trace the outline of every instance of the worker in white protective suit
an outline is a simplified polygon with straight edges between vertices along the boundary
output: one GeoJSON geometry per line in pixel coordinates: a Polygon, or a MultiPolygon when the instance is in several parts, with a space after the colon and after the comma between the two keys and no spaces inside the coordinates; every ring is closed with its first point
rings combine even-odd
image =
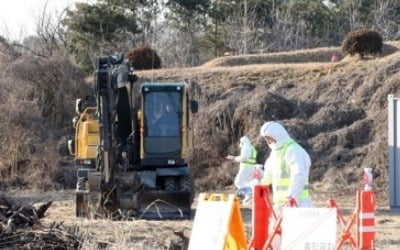
{"type": "Polygon", "coordinates": [[[252,188],[251,183],[254,183],[254,175],[255,167],[257,156],[257,151],[250,141],[247,136],[241,137],[239,146],[241,147],[240,155],[238,156],[229,155],[224,158],[228,160],[233,160],[240,163],[238,172],[235,178],[234,183],[238,189],[238,193],[240,196],[243,191],[244,200],[251,198],[252,192],[252,188]]]}
{"type": "MultiPolygon", "coordinates": [[[[262,185],[272,185],[274,210],[279,217],[282,212],[282,208],[289,203],[293,197],[299,207],[312,207],[312,204],[309,192],[309,174],[311,162],[309,153],[290,137],[286,129],[280,123],[273,121],[264,123],[260,130],[260,134],[266,141],[271,151],[264,165],[264,173],[262,181],[262,185]]],[[[281,239],[278,235],[272,242],[275,250],[280,248],[281,239]]],[[[270,224],[272,230],[274,219],[270,224]]]]}
{"type": "Polygon", "coordinates": [[[266,123],[261,127],[260,132],[261,136],[265,139],[271,151],[264,165],[264,175],[262,181],[263,186],[272,184],[273,194],[273,202],[276,207],[285,205],[290,198],[294,198],[299,207],[311,207],[312,204],[309,192],[309,174],[311,163],[310,157],[306,150],[302,147],[290,137],[286,129],[279,122],[271,121],[266,123]]]}

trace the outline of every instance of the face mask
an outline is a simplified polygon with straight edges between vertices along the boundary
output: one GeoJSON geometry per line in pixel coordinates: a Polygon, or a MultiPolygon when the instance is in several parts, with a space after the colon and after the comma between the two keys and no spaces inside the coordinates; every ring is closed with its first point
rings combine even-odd
{"type": "Polygon", "coordinates": [[[268,144],[267,144],[270,149],[272,150],[276,150],[278,147],[276,142],[268,144]]]}

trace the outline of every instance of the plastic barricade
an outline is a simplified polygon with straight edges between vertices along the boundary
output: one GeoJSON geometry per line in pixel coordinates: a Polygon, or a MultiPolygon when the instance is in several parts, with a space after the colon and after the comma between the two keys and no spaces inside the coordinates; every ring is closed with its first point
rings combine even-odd
{"type": "Polygon", "coordinates": [[[253,198],[252,223],[252,235],[249,246],[249,249],[256,250],[261,250],[266,242],[268,235],[269,223],[269,219],[272,214],[272,208],[271,204],[268,199],[269,199],[269,190],[268,186],[256,185],[254,189],[253,198]]]}
{"type": "Polygon", "coordinates": [[[189,250],[202,250],[206,249],[215,250],[243,250],[247,248],[246,239],[238,198],[234,195],[218,194],[211,194],[201,193],[198,199],[198,203],[189,244],[189,250]]]}

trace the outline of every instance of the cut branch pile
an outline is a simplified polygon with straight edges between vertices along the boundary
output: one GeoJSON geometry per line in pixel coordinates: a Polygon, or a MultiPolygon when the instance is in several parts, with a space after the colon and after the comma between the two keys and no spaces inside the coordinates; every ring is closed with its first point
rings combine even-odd
{"type": "Polygon", "coordinates": [[[49,227],[45,227],[40,223],[39,219],[44,217],[45,213],[52,203],[52,201],[40,205],[37,209],[32,205],[28,204],[16,199],[0,194],[0,248],[36,249],[78,249],[81,243],[81,238],[77,227],[68,227],[60,223],[53,222],[49,227]]]}

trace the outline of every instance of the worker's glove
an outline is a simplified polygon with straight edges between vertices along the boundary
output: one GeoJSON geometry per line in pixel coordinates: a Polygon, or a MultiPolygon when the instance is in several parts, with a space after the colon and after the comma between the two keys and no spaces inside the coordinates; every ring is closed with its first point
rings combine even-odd
{"type": "Polygon", "coordinates": [[[287,197],[285,202],[285,206],[290,207],[297,207],[298,205],[296,201],[293,197],[287,197]]]}
{"type": "Polygon", "coordinates": [[[255,167],[253,174],[253,179],[257,179],[258,181],[262,181],[261,180],[263,177],[263,172],[261,167],[259,166],[263,166],[258,164],[255,167]]]}

